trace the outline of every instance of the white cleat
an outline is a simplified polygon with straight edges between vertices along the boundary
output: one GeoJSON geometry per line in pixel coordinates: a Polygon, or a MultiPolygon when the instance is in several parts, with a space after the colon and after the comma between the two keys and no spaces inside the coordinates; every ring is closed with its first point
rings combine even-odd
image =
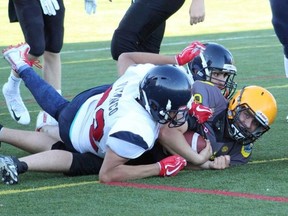
{"type": "Polygon", "coordinates": [[[14,46],[10,46],[2,51],[3,55],[3,56],[7,62],[11,65],[12,69],[16,71],[17,72],[20,67],[27,64],[31,66],[31,62],[28,59],[28,54],[30,50],[30,46],[26,43],[24,43],[14,46]]]}
{"type": "Polygon", "coordinates": [[[36,129],[34,130],[39,131],[41,131],[41,128],[48,125],[51,126],[57,126],[58,124],[58,122],[51,116],[46,112],[44,111],[40,111],[37,117],[36,125],[36,129]]]}
{"type": "Polygon", "coordinates": [[[30,115],[20,95],[20,92],[16,93],[14,92],[12,93],[11,94],[7,88],[7,83],[5,83],[2,89],[2,92],[4,96],[7,107],[12,118],[18,123],[24,125],[28,125],[30,122],[30,115]]]}

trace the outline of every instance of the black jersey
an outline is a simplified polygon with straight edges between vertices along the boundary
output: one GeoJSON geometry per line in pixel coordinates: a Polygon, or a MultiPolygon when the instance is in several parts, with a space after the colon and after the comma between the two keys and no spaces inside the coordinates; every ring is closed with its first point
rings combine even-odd
{"type": "Polygon", "coordinates": [[[228,125],[227,114],[228,101],[223,96],[221,91],[210,82],[196,81],[193,85],[192,92],[195,100],[212,109],[213,111],[213,115],[208,121],[201,125],[197,123],[195,117],[189,115],[188,126],[188,130],[192,130],[197,132],[210,141],[213,152],[212,159],[219,156],[224,155],[230,155],[231,159],[230,165],[234,165],[247,163],[249,158],[251,154],[253,144],[246,145],[244,146],[238,143],[233,139],[229,135],[227,128],[228,125]]]}

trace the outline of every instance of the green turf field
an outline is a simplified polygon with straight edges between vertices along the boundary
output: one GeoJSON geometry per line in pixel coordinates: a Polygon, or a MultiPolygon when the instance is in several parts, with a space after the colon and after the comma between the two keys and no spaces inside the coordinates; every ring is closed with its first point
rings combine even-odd
{"type": "MultiPolygon", "coordinates": [[[[239,88],[245,85],[260,85],[270,90],[274,95],[278,104],[278,113],[277,118],[270,131],[256,142],[251,162],[247,165],[228,169],[223,171],[182,171],[176,177],[166,178],[153,178],[131,181],[127,184],[105,185],[98,183],[98,176],[66,177],[61,174],[27,173],[21,176],[19,185],[10,186],[0,184],[0,215],[7,215],[138,215],[254,215],[287,215],[288,209],[288,137],[287,132],[288,124],[285,119],[288,114],[287,103],[288,80],[284,76],[282,48],[272,29],[270,8],[268,0],[206,0],[206,22],[190,27],[188,12],[190,0],[167,22],[167,29],[161,50],[162,54],[174,54],[180,51],[193,40],[199,40],[203,42],[212,41],[220,43],[227,47],[233,53],[238,71],[237,80],[239,88]]],[[[115,0],[111,3],[107,0],[98,1],[97,13],[91,17],[85,14],[83,0],[66,0],[65,42],[62,53],[63,72],[62,89],[63,95],[70,99],[79,92],[93,86],[111,82],[117,78],[115,64],[110,55],[110,42],[113,32],[126,9],[130,5],[130,0],[115,0]]],[[[21,93],[32,117],[30,126],[23,126],[16,123],[11,119],[5,104],[2,94],[0,94],[0,123],[8,127],[23,129],[34,130],[36,118],[40,108],[26,88],[22,84],[21,93]]],[[[23,37],[18,24],[9,24],[7,16],[7,2],[0,2],[0,48],[23,41],[23,37]]],[[[2,142],[0,154],[9,154],[19,156],[23,156],[27,154],[2,142]]],[[[0,60],[0,82],[2,87],[8,76],[10,69],[4,60],[0,60]]]]}

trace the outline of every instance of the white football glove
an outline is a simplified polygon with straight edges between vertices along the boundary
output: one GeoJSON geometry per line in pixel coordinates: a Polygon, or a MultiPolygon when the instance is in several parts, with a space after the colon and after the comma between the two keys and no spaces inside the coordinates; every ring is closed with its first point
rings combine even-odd
{"type": "Polygon", "coordinates": [[[85,0],[85,7],[86,13],[90,15],[90,14],[94,13],[92,14],[95,14],[97,5],[96,2],[96,0],[85,0]]]}
{"type": "Polygon", "coordinates": [[[56,14],[56,10],[59,10],[60,8],[57,0],[40,0],[41,6],[44,14],[47,15],[51,16],[51,15],[55,16],[56,14]]]}

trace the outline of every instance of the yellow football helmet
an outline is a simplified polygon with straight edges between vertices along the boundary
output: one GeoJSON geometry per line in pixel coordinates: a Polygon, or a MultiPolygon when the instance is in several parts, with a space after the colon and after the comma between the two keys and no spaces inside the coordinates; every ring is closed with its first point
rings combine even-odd
{"type": "Polygon", "coordinates": [[[269,91],[262,87],[258,86],[247,86],[238,91],[231,99],[229,102],[228,111],[228,119],[229,125],[228,130],[231,137],[241,144],[244,145],[254,142],[266,132],[270,129],[270,125],[274,122],[277,114],[277,105],[276,101],[274,97],[269,91]]]}

